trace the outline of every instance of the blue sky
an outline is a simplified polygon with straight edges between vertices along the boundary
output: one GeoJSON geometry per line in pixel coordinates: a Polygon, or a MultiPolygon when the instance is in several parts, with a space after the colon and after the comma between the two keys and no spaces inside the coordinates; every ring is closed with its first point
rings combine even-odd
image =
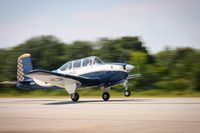
{"type": "Polygon", "coordinates": [[[200,0],[0,0],[0,49],[17,45],[32,37],[40,35],[53,35],[57,37],[62,41],[69,43],[76,40],[89,40],[94,41],[102,37],[116,38],[122,36],[140,36],[141,39],[151,52],[155,53],[163,49],[167,46],[176,47],[180,47],[191,46],[200,49],[200,0]]]}

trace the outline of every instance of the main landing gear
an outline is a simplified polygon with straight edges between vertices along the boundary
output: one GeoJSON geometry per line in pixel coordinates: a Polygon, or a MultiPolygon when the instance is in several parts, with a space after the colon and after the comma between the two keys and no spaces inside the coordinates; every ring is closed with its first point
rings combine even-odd
{"type": "Polygon", "coordinates": [[[110,87],[103,87],[101,88],[103,92],[102,94],[102,98],[104,101],[108,101],[110,97],[109,91],[110,89],[110,87]]]}
{"type": "Polygon", "coordinates": [[[75,102],[79,100],[79,94],[76,92],[72,94],[71,95],[72,102],[73,101],[75,102]]]}
{"type": "Polygon", "coordinates": [[[104,101],[108,101],[110,97],[110,94],[107,92],[103,92],[102,97],[104,101]]]}

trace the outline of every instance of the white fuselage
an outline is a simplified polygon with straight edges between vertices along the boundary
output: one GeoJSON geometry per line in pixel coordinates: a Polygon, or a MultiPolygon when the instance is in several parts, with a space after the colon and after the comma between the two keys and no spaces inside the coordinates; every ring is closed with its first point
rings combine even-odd
{"type": "Polygon", "coordinates": [[[77,68],[73,68],[69,70],[61,71],[59,68],[56,72],[64,74],[74,75],[77,76],[89,73],[97,72],[106,71],[120,71],[127,72],[127,70],[124,70],[123,66],[119,65],[111,64],[93,64],[95,65],[86,66],[77,68]]]}

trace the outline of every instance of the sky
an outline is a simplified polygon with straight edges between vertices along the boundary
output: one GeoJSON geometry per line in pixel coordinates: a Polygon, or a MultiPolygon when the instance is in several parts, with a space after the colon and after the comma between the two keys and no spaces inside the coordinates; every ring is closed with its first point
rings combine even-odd
{"type": "Polygon", "coordinates": [[[200,49],[200,0],[0,0],[0,48],[12,47],[24,42],[32,37],[42,35],[54,35],[62,41],[68,43],[78,40],[83,40],[94,41],[104,37],[112,38],[114,39],[123,36],[139,36],[144,43],[145,46],[153,53],[159,52],[167,46],[174,48],[179,47],[192,47],[200,49]]]}

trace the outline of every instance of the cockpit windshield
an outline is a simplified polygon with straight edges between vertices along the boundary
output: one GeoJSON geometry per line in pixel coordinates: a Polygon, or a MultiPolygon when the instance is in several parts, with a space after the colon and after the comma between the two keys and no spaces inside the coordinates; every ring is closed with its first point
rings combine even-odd
{"type": "Polygon", "coordinates": [[[103,64],[104,62],[100,59],[97,57],[95,57],[93,63],[94,64],[103,64]]]}

